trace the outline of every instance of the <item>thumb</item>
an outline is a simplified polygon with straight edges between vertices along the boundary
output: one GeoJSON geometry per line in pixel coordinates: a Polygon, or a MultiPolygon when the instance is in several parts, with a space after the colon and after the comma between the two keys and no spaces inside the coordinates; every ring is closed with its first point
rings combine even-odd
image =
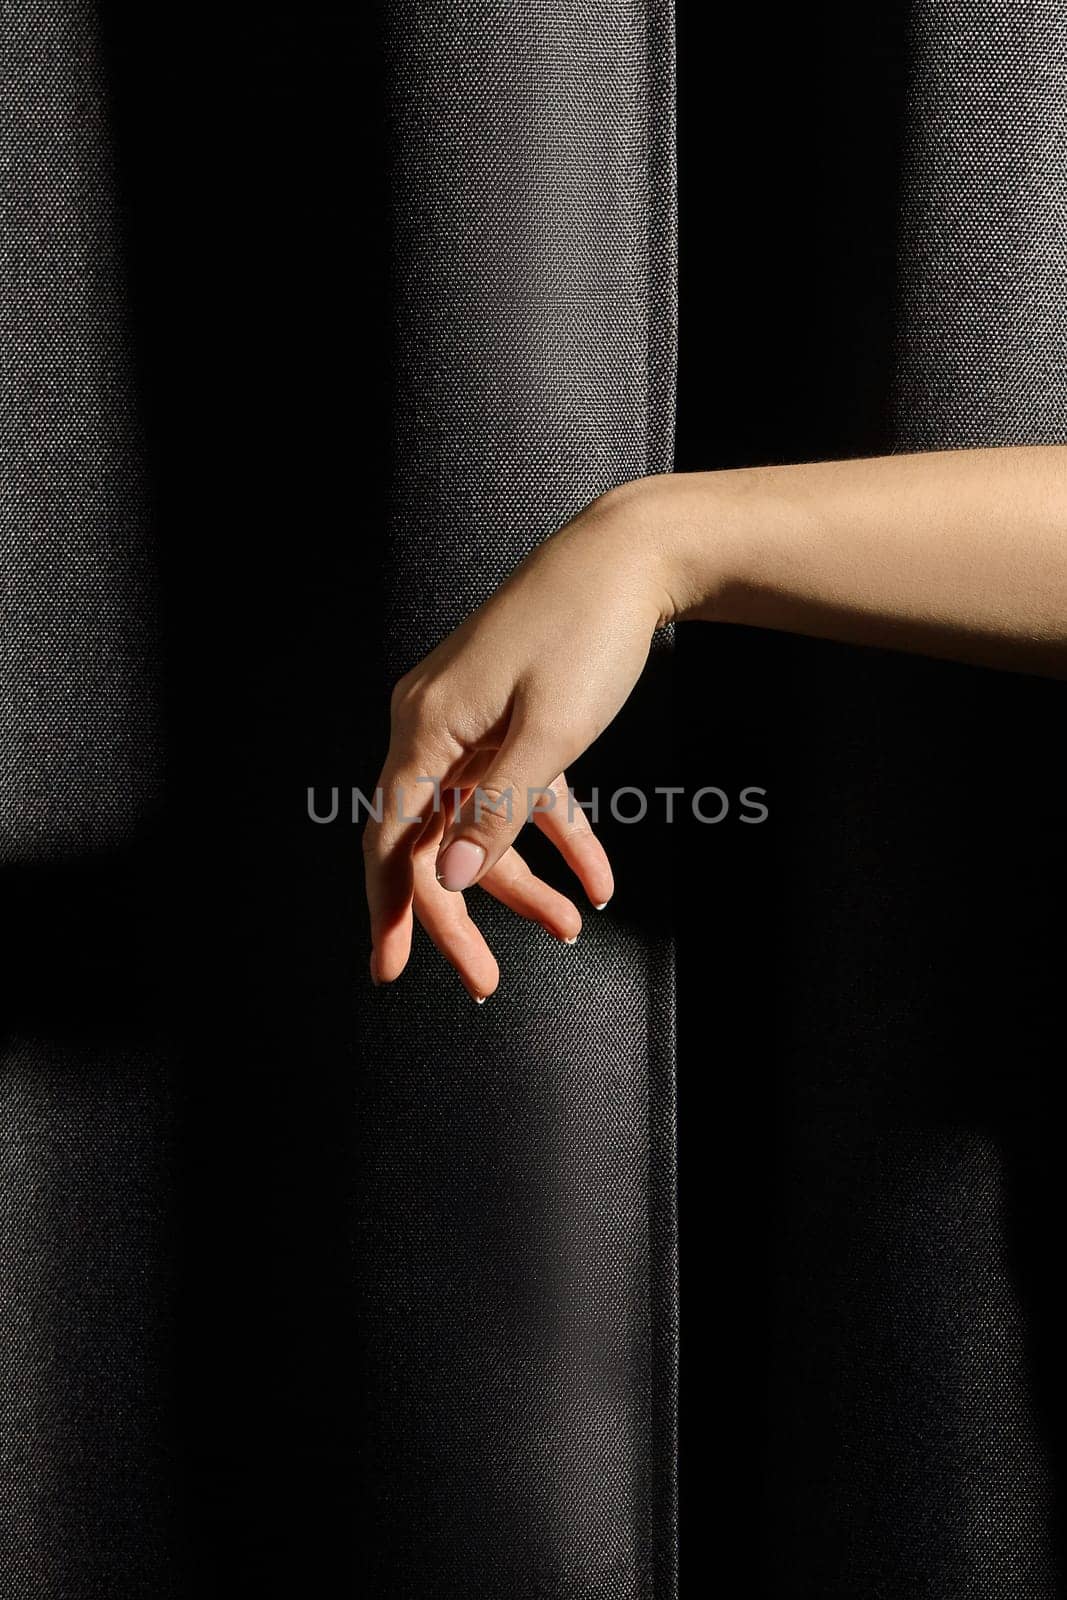
{"type": "Polygon", "coordinates": [[[474,884],[506,853],[535,807],[545,805],[550,783],[566,765],[554,751],[525,740],[506,740],[484,780],[473,789],[443,835],[436,862],[436,878],[447,891],[462,891],[474,884]]]}

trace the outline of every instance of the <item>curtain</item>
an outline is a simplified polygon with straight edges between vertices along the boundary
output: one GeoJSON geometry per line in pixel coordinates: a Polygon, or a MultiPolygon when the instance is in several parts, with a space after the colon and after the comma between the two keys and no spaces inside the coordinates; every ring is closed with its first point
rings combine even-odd
{"type": "Polygon", "coordinates": [[[2,231],[3,401],[0,428],[2,619],[0,623],[0,876],[4,903],[2,1020],[0,1036],[0,1589],[11,1597],[171,1593],[167,1500],[172,1492],[161,1424],[170,1314],[167,1224],[173,1186],[169,1152],[174,1123],[173,1043],[159,966],[166,858],[159,823],[164,780],[159,575],[146,442],[131,333],[111,109],[99,31],[91,7],[32,2],[5,10],[2,25],[4,208],[2,231]]]}
{"type": "MultiPolygon", "coordinates": [[[[753,1556],[753,1594],[1051,1597],[1059,1592],[1064,1389],[1053,1354],[1063,1338],[1051,1272],[1063,1216],[1059,1096],[1064,835],[1056,775],[1063,686],[1031,677],[741,630],[682,630],[680,674],[691,781],[767,785],[767,829],[706,830],[692,842],[692,896],[713,913],[680,943],[682,1252],[683,1594],[710,1559],[697,1534],[706,1506],[697,1473],[709,1437],[728,1440],[735,1476],[718,1501],[723,1523],[753,1556]],[[716,1356],[688,1340],[691,1283],[712,1281],[727,1317],[716,1356]]],[[[680,12],[681,460],[687,468],[1066,440],[1067,326],[1064,16],[1057,6],[900,5],[741,20],[729,36],[688,7],[680,12]],[[700,231],[697,215],[714,169],[715,229],[700,231]]]]}
{"type": "Polygon", "coordinates": [[[814,642],[707,629],[658,648],[633,703],[572,775],[580,792],[682,781],[769,786],[765,829],[601,826],[621,888],[569,949],[474,898],[504,982],[477,1008],[422,943],[395,991],[371,991],[352,789],[371,790],[385,746],[387,689],[535,544],[611,483],[673,465],[699,466],[1067,438],[1064,18],[1054,4],[899,4],[711,16],[668,0],[385,0],[367,13],[337,4],[154,8],[113,0],[24,0],[2,19],[4,136],[0,858],[5,976],[0,1044],[0,1592],[6,1600],[291,1594],[665,1600],[715,1577],[728,1547],[746,1558],[752,1593],[1050,1597],[1057,1592],[1055,1511],[1063,1450],[1056,1097],[1064,844],[1052,764],[1063,693],[1035,680],[814,642]]]}
{"type": "MultiPolygon", "coordinates": [[[[575,949],[554,946],[474,896],[505,973],[500,991],[480,1010],[457,985],[443,986],[435,952],[420,946],[410,973],[367,1014],[361,1036],[361,1174],[356,1217],[366,1249],[359,1293],[372,1396],[363,1480],[381,1531],[370,1558],[378,1583],[398,1594],[441,1593],[644,1597],[669,1593],[674,1566],[675,1338],[673,971],[666,895],[649,882],[601,917],[590,911],[575,949]]],[[[673,428],[674,262],[671,19],[668,6],[559,4],[534,11],[508,0],[485,7],[389,5],[386,47],[390,165],[395,485],[384,587],[383,689],[476,606],[528,550],[610,485],[671,465],[673,428]]],[[[639,766],[654,760],[656,706],[666,698],[661,659],[655,687],[618,730],[617,767],[644,746],[639,766]]],[[[585,777],[599,787],[612,758],[592,756],[585,777]]]]}

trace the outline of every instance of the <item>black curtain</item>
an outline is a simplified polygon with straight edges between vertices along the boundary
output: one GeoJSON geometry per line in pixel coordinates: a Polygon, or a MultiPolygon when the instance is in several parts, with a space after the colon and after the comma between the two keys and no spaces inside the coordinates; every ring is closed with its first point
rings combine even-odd
{"type": "MultiPolygon", "coordinates": [[[[750,1559],[749,1593],[771,1596],[1057,1595],[1064,1417],[1055,1262],[1063,1221],[1058,1079],[1061,1066],[1064,830],[1057,790],[1063,687],[1031,678],[740,630],[682,630],[677,683],[689,781],[769,787],[766,827],[693,830],[694,899],[709,909],[680,943],[683,1594],[708,1572],[702,1466],[711,1438],[722,1440],[732,1468],[714,1512],[750,1559]],[[724,1338],[713,1356],[692,1309],[693,1284],[712,1284],[724,1338]]],[[[724,20],[691,3],[678,8],[681,312],[678,465],[703,468],[985,445],[1061,443],[1067,438],[1064,19],[1060,8],[916,4],[756,9],[724,20]]]]}
{"type": "Polygon", "coordinates": [[[1063,691],[1033,679],[740,631],[685,629],[580,780],[669,782],[767,785],[771,817],[761,828],[614,829],[623,892],[584,945],[527,962],[525,936],[500,926],[508,992],[477,1012],[423,953],[395,996],[369,991],[356,830],[309,823],[305,797],[372,783],[385,736],[383,688],[536,540],[612,479],[668,466],[672,420],[672,111],[679,113],[678,463],[689,467],[1064,438],[1064,18],[1052,4],[784,8],[715,16],[688,0],[678,7],[676,96],[666,6],[592,3],[149,7],[115,0],[29,0],[4,14],[4,627],[0,642],[0,871],[5,909],[0,1090],[0,1593],[11,1599],[288,1594],[669,1597],[681,1549],[683,1596],[741,1555],[756,1595],[1054,1596],[1063,1436],[1056,1284],[1063,831],[1054,783],[1063,691]],[[675,1538],[674,1339],[681,1304],[680,1536],[675,1538]],[[680,927],[678,1029],[670,1021],[671,923],[680,927]],[[678,1038],[680,1184],[673,1168],[673,1039],[678,1038]],[[674,1194],[681,1196],[681,1300],[675,1286],[674,1194]],[[677,890],[649,864],[670,847],[677,890]]]}

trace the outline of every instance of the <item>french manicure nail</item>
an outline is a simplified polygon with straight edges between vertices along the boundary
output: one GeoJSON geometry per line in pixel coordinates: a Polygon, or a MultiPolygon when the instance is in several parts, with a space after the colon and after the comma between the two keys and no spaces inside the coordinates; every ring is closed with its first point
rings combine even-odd
{"type": "Polygon", "coordinates": [[[603,911],[606,907],[608,903],[606,900],[605,902],[595,905],[594,909],[598,911],[603,911]]]}
{"type": "Polygon", "coordinates": [[[577,943],[578,938],[577,934],[571,938],[563,939],[562,943],[569,946],[577,943]]]}
{"type": "Polygon", "coordinates": [[[441,855],[437,864],[436,878],[447,891],[458,892],[470,886],[485,860],[486,852],[483,847],[469,840],[460,839],[452,842],[441,855]]]}

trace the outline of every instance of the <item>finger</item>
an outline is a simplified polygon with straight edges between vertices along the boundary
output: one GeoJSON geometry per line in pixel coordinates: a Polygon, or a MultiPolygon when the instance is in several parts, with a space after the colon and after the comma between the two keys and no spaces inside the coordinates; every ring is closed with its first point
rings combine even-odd
{"type": "Polygon", "coordinates": [[[440,953],[452,964],[471,997],[481,1004],[499,985],[499,968],[481,933],[468,914],[463,895],[445,891],[435,879],[432,857],[416,869],[414,908],[420,923],[440,953]]]}
{"type": "Polygon", "coordinates": [[[606,851],[593,831],[585,812],[570,793],[564,773],[548,786],[554,801],[550,804],[538,804],[531,815],[535,825],[557,848],[568,866],[577,876],[590,900],[597,910],[603,910],[614,893],[613,874],[606,851]]]}
{"type": "Polygon", "coordinates": [[[437,859],[437,880],[450,892],[462,891],[481,879],[509,849],[527,818],[528,797],[541,791],[566,764],[559,752],[520,726],[510,732],[489,769],[445,829],[437,859]]]}
{"type": "Polygon", "coordinates": [[[424,832],[433,830],[436,797],[432,785],[419,782],[426,770],[419,758],[410,755],[402,763],[388,759],[374,795],[378,815],[370,815],[363,833],[363,846],[366,890],[371,926],[371,978],[377,983],[393,982],[403,970],[410,954],[414,884],[413,854],[424,832]]]}
{"type": "Polygon", "coordinates": [[[498,862],[481,877],[480,887],[517,914],[535,921],[564,943],[574,943],[582,929],[581,916],[572,902],[536,876],[513,848],[505,852],[498,862]]]}

